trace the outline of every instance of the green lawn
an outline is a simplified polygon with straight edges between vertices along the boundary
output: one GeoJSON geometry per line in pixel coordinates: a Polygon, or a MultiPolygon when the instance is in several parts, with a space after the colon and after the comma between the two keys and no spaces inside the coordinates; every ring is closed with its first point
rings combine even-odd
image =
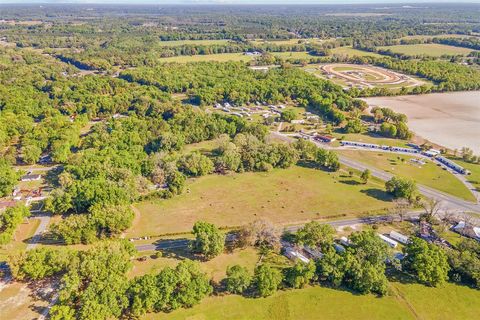
{"type": "Polygon", "coordinates": [[[242,53],[226,53],[224,54],[217,54],[203,55],[181,56],[177,56],[157,59],[161,62],[173,62],[182,63],[192,62],[215,61],[221,62],[230,61],[250,61],[254,57],[245,55],[242,53]]]}
{"type": "Polygon", "coordinates": [[[385,50],[390,49],[392,52],[401,54],[410,55],[427,55],[437,57],[447,54],[448,55],[467,55],[474,50],[466,48],[452,46],[440,44],[435,44],[425,44],[403,45],[387,46],[379,47],[377,48],[385,50]]]}
{"type": "Polygon", "coordinates": [[[464,184],[453,175],[447,171],[443,170],[432,162],[428,161],[425,165],[421,166],[411,163],[410,159],[415,158],[410,156],[371,151],[349,150],[343,150],[338,152],[350,158],[391,173],[397,175],[413,179],[419,183],[446,193],[471,201],[475,200],[473,195],[464,184]],[[405,159],[403,163],[398,157],[405,159]]]}
{"type": "Polygon", "coordinates": [[[376,53],[375,53],[354,49],[349,46],[345,46],[343,47],[338,47],[331,50],[331,53],[337,55],[357,56],[363,57],[364,56],[381,57],[383,56],[376,53]]]}
{"type": "Polygon", "coordinates": [[[277,224],[287,224],[300,223],[314,219],[331,218],[339,218],[363,215],[374,212],[382,212],[391,205],[388,195],[383,191],[384,185],[374,181],[366,185],[360,184],[354,179],[345,176],[340,173],[328,173],[323,171],[296,166],[289,169],[276,169],[268,173],[248,173],[225,175],[209,175],[188,182],[187,189],[183,194],[167,200],[148,201],[136,204],[139,214],[132,228],[127,231],[127,237],[143,236],[148,235],[152,236],[176,232],[189,232],[196,220],[205,220],[220,226],[240,226],[260,218],[266,218],[277,224]]]}
{"type": "Polygon", "coordinates": [[[432,288],[417,284],[408,284],[392,283],[392,293],[385,297],[379,298],[372,295],[355,295],[347,291],[331,289],[317,286],[296,290],[281,291],[268,298],[252,299],[234,295],[207,298],[198,305],[190,309],[181,309],[168,314],[161,313],[145,315],[142,319],[168,320],[183,319],[206,319],[210,320],[221,319],[273,319],[277,320],[288,319],[381,319],[404,319],[445,320],[456,319],[469,320],[477,319],[480,311],[480,291],[460,286],[449,284],[439,288],[432,288]]]}

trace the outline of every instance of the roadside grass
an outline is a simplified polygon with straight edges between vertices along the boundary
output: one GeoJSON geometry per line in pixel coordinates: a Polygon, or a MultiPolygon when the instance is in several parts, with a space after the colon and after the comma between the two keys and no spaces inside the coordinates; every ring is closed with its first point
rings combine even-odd
{"type": "Polygon", "coordinates": [[[456,163],[462,166],[471,172],[471,174],[467,177],[467,181],[470,182],[480,193],[480,164],[474,164],[466,162],[458,158],[450,158],[456,163]]]}
{"type": "MultiPolygon", "coordinates": [[[[409,141],[405,140],[388,138],[378,135],[371,133],[347,133],[337,132],[332,134],[338,139],[341,139],[347,141],[351,141],[367,143],[382,145],[395,146],[402,147],[406,147],[409,141]]],[[[334,146],[339,146],[340,142],[336,140],[334,146]]]]}
{"type": "Polygon", "coordinates": [[[178,56],[162,58],[157,59],[160,62],[172,62],[181,63],[194,62],[215,61],[219,62],[234,61],[250,61],[254,57],[245,55],[242,53],[225,53],[223,54],[197,55],[187,56],[178,56]]]}
{"type": "Polygon", "coordinates": [[[350,46],[345,46],[341,47],[338,47],[331,50],[331,54],[334,55],[339,55],[356,56],[363,57],[363,56],[382,57],[382,55],[376,53],[364,51],[356,49],[354,49],[350,46]]]}
{"type": "Polygon", "coordinates": [[[439,57],[443,55],[466,55],[475,50],[466,48],[452,46],[439,44],[430,43],[432,44],[422,44],[404,45],[386,46],[378,47],[378,49],[388,50],[388,49],[395,53],[403,54],[408,55],[426,55],[430,56],[439,57]]]}
{"type": "Polygon", "coordinates": [[[349,150],[338,150],[338,153],[350,158],[383,170],[392,174],[413,179],[418,183],[458,197],[470,201],[475,201],[475,198],[465,185],[449,172],[440,168],[431,161],[427,161],[425,165],[421,166],[411,163],[410,160],[417,157],[373,151],[349,150]]]}
{"type": "Polygon", "coordinates": [[[126,233],[127,238],[141,236],[155,236],[168,233],[190,231],[195,221],[202,220],[214,223],[220,227],[231,227],[240,226],[261,218],[267,219],[276,224],[294,224],[317,219],[329,219],[351,217],[384,212],[391,205],[389,196],[385,193],[382,185],[373,181],[365,185],[341,172],[331,173],[299,166],[286,169],[275,169],[270,172],[233,174],[223,176],[219,175],[212,175],[190,180],[187,184],[187,189],[183,194],[167,200],[144,201],[135,205],[141,215],[126,233]]]}
{"type": "Polygon", "coordinates": [[[11,255],[26,249],[27,245],[26,240],[32,237],[35,231],[40,223],[40,219],[25,219],[25,221],[18,226],[15,232],[13,240],[8,244],[0,246],[0,261],[5,261],[9,255],[11,255]]]}

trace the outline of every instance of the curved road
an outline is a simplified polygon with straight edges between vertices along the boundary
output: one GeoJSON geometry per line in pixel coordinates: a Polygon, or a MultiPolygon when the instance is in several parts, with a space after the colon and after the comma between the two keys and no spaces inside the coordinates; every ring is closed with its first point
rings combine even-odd
{"type": "MultiPolygon", "coordinates": [[[[476,212],[480,213],[480,204],[478,203],[470,202],[444,193],[422,185],[418,185],[418,188],[421,194],[429,198],[437,199],[442,201],[442,206],[446,209],[458,211],[476,212]]],[[[341,155],[339,155],[339,159],[340,163],[346,166],[363,172],[365,169],[369,169],[374,177],[378,178],[384,181],[387,181],[393,177],[393,175],[384,171],[364,164],[341,155]]],[[[285,141],[292,142],[296,140],[291,136],[276,132],[271,132],[271,136],[285,141]]],[[[311,141],[321,148],[328,149],[334,149],[315,141],[311,141]]]]}

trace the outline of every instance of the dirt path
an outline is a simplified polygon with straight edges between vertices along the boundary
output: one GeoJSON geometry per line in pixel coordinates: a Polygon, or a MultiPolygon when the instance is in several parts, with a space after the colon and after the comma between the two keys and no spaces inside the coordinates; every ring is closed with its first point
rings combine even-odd
{"type": "Polygon", "coordinates": [[[394,285],[396,284],[391,284],[390,286],[393,290],[400,303],[404,305],[411,313],[414,318],[420,320],[422,319],[416,311],[414,307],[410,303],[403,295],[401,291],[394,285]]]}

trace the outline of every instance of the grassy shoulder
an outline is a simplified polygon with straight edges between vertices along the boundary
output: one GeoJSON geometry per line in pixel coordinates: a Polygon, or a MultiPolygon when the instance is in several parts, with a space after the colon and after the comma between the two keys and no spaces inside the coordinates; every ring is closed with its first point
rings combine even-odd
{"type": "Polygon", "coordinates": [[[480,191],[480,164],[475,164],[469,163],[459,159],[455,158],[456,159],[451,159],[453,160],[458,164],[462,166],[471,172],[471,174],[467,177],[467,181],[471,183],[477,190],[478,191],[480,191]]]}
{"type": "Polygon", "coordinates": [[[340,150],[338,153],[366,164],[383,170],[392,174],[413,179],[418,183],[458,197],[470,201],[475,201],[475,197],[462,182],[449,172],[440,168],[432,162],[428,160],[423,166],[409,161],[415,157],[410,156],[393,154],[381,152],[354,150],[340,150]]]}
{"type": "Polygon", "coordinates": [[[300,223],[314,219],[328,219],[358,216],[382,212],[391,206],[390,198],[384,191],[383,185],[374,181],[364,185],[340,172],[333,173],[297,166],[287,169],[276,169],[270,172],[234,174],[222,176],[218,175],[211,175],[188,181],[186,192],[169,200],[147,201],[136,204],[139,214],[132,228],[127,231],[127,237],[132,237],[148,235],[152,236],[176,232],[189,232],[196,220],[212,222],[219,226],[240,226],[263,217],[279,225],[300,223]]]}

